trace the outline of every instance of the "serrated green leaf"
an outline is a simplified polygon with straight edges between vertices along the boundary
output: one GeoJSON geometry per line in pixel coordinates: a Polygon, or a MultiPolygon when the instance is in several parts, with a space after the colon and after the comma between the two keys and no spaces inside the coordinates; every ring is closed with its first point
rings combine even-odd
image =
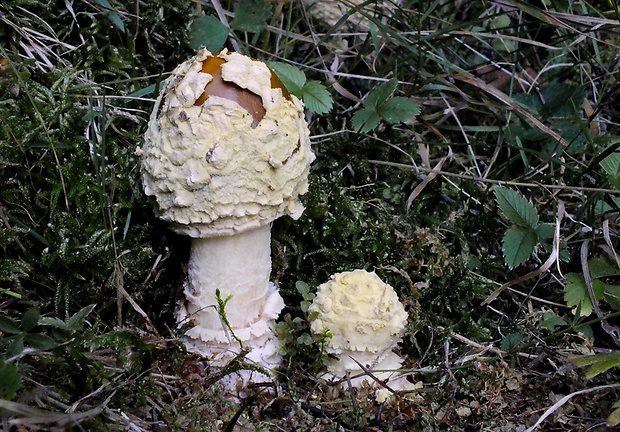
{"type": "Polygon", "coordinates": [[[528,227],[523,227],[519,226],[508,229],[503,238],[503,247],[505,263],[511,268],[514,268],[524,263],[531,255],[538,241],[538,237],[535,231],[528,227]]]}
{"type": "Polygon", "coordinates": [[[511,222],[519,226],[525,227],[526,226],[533,228],[538,224],[539,217],[536,209],[523,195],[509,188],[503,187],[494,187],[494,193],[496,197],[496,201],[507,219],[511,222]]]}
{"type": "Polygon", "coordinates": [[[544,314],[542,319],[540,323],[542,327],[543,327],[551,331],[555,331],[555,327],[562,327],[567,325],[566,321],[551,311],[544,312],[544,314]]]}
{"type": "Polygon", "coordinates": [[[581,85],[554,82],[548,85],[540,87],[540,96],[544,102],[543,106],[540,111],[541,116],[544,118],[554,119],[570,117],[574,114],[574,107],[581,107],[586,95],[585,87],[581,85]]]}
{"type": "Polygon", "coordinates": [[[290,64],[279,62],[267,62],[268,65],[282,82],[289,92],[299,97],[303,87],[306,83],[306,77],[303,71],[296,67],[290,64]]]}
{"type": "Polygon", "coordinates": [[[393,94],[396,89],[398,82],[395,78],[388,81],[380,84],[372,91],[369,94],[363,101],[365,107],[367,108],[376,109],[379,105],[385,101],[393,94]]]}
{"type": "Polygon", "coordinates": [[[266,27],[268,19],[272,16],[272,8],[271,4],[264,0],[239,0],[234,3],[234,18],[230,23],[231,28],[241,31],[254,33],[262,31],[266,27]]]}
{"type": "Polygon", "coordinates": [[[302,88],[301,96],[307,109],[318,114],[323,114],[328,112],[331,110],[333,101],[331,95],[325,86],[318,81],[310,81],[302,88]]]}
{"type": "MultiPolygon", "coordinates": [[[[583,275],[576,273],[565,274],[564,299],[567,304],[567,306],[572,308],[572,313],[577,314],[577,306],[582,305],[578,315],[581,317],[589,316],[593,311],[593,307],[583,275]]],[[[595,297],[598,301],[602,298],[604,291],[604,284],[598,280],[593,280],[593,289],[595,297]]]]}
{"type": "Polygon", "coordinates": [[[17,391],[21,385],[22,378],[14,364],[7,364],[0,360],[0,398],[3,399],[9,400],[13,399],[17,391]]]}
{"type": "Polygon", "coordinates": [[[24,335],[24,341],[32,347],[36,349],[45,350],[52,348],[56,345],[55,341],[50,337],[44,334],[34,333],[29,333],[24,335]]]}
{"type": "Polygon", "coordinates": [[[25,332],[29,332],[37,326],[40,316],[40,312],[38,307],[33,307],[26,311],[23,316],[21,323],[22,330],[25,332]]]}
{"type": "Polygon", "coordinates": [[[352,120],[353,129],[358,132],[365,133],[375,128],[379,124],[381,119],[374,109],[364,108],[354,113],[352,120]]]}
{"type": "Polygon", "coordinates": [[[5,316],[0,316],[0,332],[9,335],[17,334],[21,332],[17,323],[10,318],[5,316]]]}
{"type": "Polygon", "coordinates": [[[420,112],[420,108],[417,103],[410,99],[402,97],[393,97],[380,104],[377,110],[378,113],[382,118],[391,123],[395,123],[404,122],[417,116],[420,112]]]}
{"type": "Polygon", "coordinates": [[[67,322],[68,329],[76,331],[81,329],[83,323],[85,319],[95,308],[96,304],[91,304],[81,309],[72,316],[71,316],[67,322]]]}
{"type": "Polygon", "coordinates": [[[229,33],[229,29],[218,19],[212,16],[203,15],[191,23],[189,32],[190,36],[189,44],[193,49],[198,50],[201,46],[205,46],[210,52],[217,52],[221,50],[227,40],[229,33]]]}

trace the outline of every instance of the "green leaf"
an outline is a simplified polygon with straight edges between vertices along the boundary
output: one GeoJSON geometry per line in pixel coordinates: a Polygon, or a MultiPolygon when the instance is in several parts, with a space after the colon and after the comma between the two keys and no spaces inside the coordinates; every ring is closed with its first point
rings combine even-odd
{"type": "Polygon", "coordinates": [[[323,114],[329,112],[332,107],[332,96],[324,85],[318,81],[309,81],[303,88],[300,95],[302,98],[307,109],[318,114],[323,114]]]}
{"type": "Polygon", "coordinates": [[[116,13],[108,1],[109,0],[95,0],[104,10],[105,13],[110,21],[124,33],[125,33],[125,26],[118,13],[116,13]]]}
{"type": "Polygon", "coordinates": [[[27,332],[31,331],[37,326],[40,316],[40,312],[38,307],[32,307],[27,311],[23,314],[21,325],[22,331],[27,332]]]}
{"type": "Polygon", "coordinates": [[[620,276],[620,270],[614,260],[613,260],[606,255],[595,257],[589,259],[588,262],[589,269],[593,279],[615,276],[620,276]]]}
{"type": "Polygon", "coordinates": [[[395,78],[388,81],[378,85],[372,92],[370,92],[363,102],[365,107],[375,109],[392,95],[396,89],[398,82],[395,78]]]}
{"type": "Polygon", "coordinates": [[[162,84],[163,83],[158,83],[160,84],[153,84],[143,88],[135,91],[128,95],[127,94],[127,99],[136,98],[138,98],[157,92],[160,86],[161,88],[162,84]]]}
{"type": "Polygon", "coordinates": [[[297,343],[301,345],[308,345],[306,346],[312,345],[314,341],[311,335],[307,333],[303,333],[302,335],[297,338],[297,343]]]}
{"type": "Polygon", "coordinates": [[[620,177],[620,153],[614,152],[607,156],[607,157],[600,161],[601,166],[609,176],[616,177],[620,177]]]}
{"type": "Polygon", "coordinates": [[[508,229],[503,238],[503,247],[505,263],[511,268],[514,268],[524,263],[531,255],[538,241],[538,237],[535,231],[528,227],[523,227],[519,226],[508,229]]]}
{"type": "Polygon", "coordinates": [[[7,364],[0,360],[0,398],[3,399],[10,400],[14,398],[17,391],[21,385],[22,380],[21,376],[18,371],[16,366],[13,364],[7,364]]]}
{"type": "Polygon", "coordinates": [[[81,329],[83,323],[85,319],[95,308],[96,304],[91,304],[81,309],[72,316],[71,316],[67,322],[68,329],[76,331],[81,329]]]}
{"type": "Polygon", "coordinates": [[[231,28],[241,31],[254,33],[262,31],[267,26],[267,21],[272,15],[272,8],[270,4],[264,0],[240,0],[234,3],[234,18],[230,24],[231,28]]]}
{"type": "Polygon", "coordinates": [[[509,188],[503,187],[497,187],[493,189],[497,202],[505,216],[510,222],[523,227],[528,226],[534,229],[538,223],[539,217],[536,209],[523,195],[509,188]]]}
{"type": "Polygon", "coordinates": [[[227,40],[229,33],[229,29],[218,19],[212,16],[203,15],[192,22],[190,26],[190,37],[189,44],[193,49],[198,50],[201,46],[205,46],[210,52],[217,52],[221,50],[227,40]]]}
{"type": "Polygon", "coordinates": [[[20,335],[10,344],[9,345],[6,350],[6,357],[9,358],[14,357],[22,353],[24,349],[24,343],[23,339],[20,335]]]}
{"type": "Polygon", "coordinates": [[[620,153],[612,153],[600,162],[601,167],[603,168],[608,175],[610,183],[617,189],[620,189],[620,153]]]}
{"type": "Polygon", "coordinates": [[[496,29],[507,28],[510,26],[511,20],[509,16],[507,15],[499,15],[492,19],[491,22],[494,28],[496,29]]]}
{"type": "Polygon", "coordinates": [[[586,339],[592,339],[594,338],[594,334],[593,330],[591,326],[586,324],[582,324],[580,325],[574,326],[573,328],[578,334],[580,333],[584,335],[586,339]]]}
{"type": "Polygon", "coordinates": [[[522,333],[512,333],[506,336],[501,340],[500,344],[502,349],[506,350],[510,350],[516,348],[525,337],[522,333]]]}
{"type": "Polygon", "coordinates": [[[572,117],[574,107],[580,107],[585,97],[585,88],[581,85],[561,83],[556,82],[540,87],[538,97],[544,102],[538,113],[542,120],[554,118],[572,117]]]}
{"type": "Polygon", "coordinates": [[[582,356],[571,359],[571,362],[579,367],[583,367],[590,366],[585,376],[589,379],[594,377],[614,367],[620,366],[620,351],[615,351],[615,352],[582,356]]]}
{"type": "Polygon", "coordinates": [[[420,108],[417,103],[410,99],[402,97],[394,97],[381,104],[377,110],[381,117],[390,123],[395,123],[404,122],[417,116],[420,112],[420,108]]]}
{"type": "Polygon", "coordinates": [[[381,49],[381,48],[379,44],[379,40],[377,32],[376,25],[371,21],[369,21],[369,32],[371,36],[371,39],[373,43],[374,50],[377,54],[381,49]]]}
{"type": "Polygon", "coordinates": [[[306,283],[302,281],[297,281],[295,285],[297,290],[302,296],[308,293],[310,289],[309,285],[306,283]]]}
{"type": "Polygon", "coordinates": [[[58,318],[52,317],[43,317],[39,320],[39,324],[55,328],[58,328],[64,330],[68,330],[67,325],[64,321],[58,318]]]}
{"type": "Polygon", "coordinates": [[[544,314],[542,319],[540,323],[541,326],[551,331],[555,331],[555,327],[562,327],[567,325],[566,321],[551,311],[544,312],[544,314]]]}
{"type": "Polygon", "coordinates": [[[37,333],[29,333],[24,335],[24,339],[26,343],[27,343],[32,347],[36,349],[43,350],[47,350],[55,346],[56,342],[50,337],[46,335],[37,333]]]}
{"type": "Polygon", "coordinates": [[[611,412],[606,421],[607,425],[611,427],[617,426],[620,422],[620,401],[617,401],[612,407],[614,410],[611,412]]]}
{"type": "Polygon", "coordinates": [[[21,331],[18,326],[17,323],[10,318],[5,316],[0,316],[0,332],[4,333],[8,335],[19,334],[21,331]]]}
{"type": "Polygon", "coordinates": [[[610,306],[617,310],[615,311],[620,311],[620,286],[616,285],[609,285],[605,284],[604,289],[604,298],[610,306]]]}
{"type": "Polygon", "coordinates": [[[545,239],[550,239],[554,237],[555,233],[555,225],[547,223],[536,225],[534,229],[540,238],[545,239]]]}
{"type": "MultiPolygon", "coordinates": [[[[577,313],[577,306],[582,305],[578,315],[581,317],[589,316],[593,311],[593,307],[583,275],[576,273],[570,273],[565,275],[564,298],[567,304],[567,306],[573,308],[572,311],[573,315],[577,313]]],[[[602,298],[605,287],[603,283],[598,280],[593,280],[593,289],[595,297],[598,301],[602,298]]]]}
{"type": "Polygon", "coordinates": [[[288,63],[276,62],[267,62],[268,65],[282,82],[289,92],[299,97],[303,87],[306,83],[306,76],[300,69],[288,63]]]}
{"type": "Polygon", "coordinates": [[[368,132],[373,129],[379,124],[381,119],[374,109],[364,108],[354,113],[352,120],[353,129],[358,132],[364,133],[368,132]]]}

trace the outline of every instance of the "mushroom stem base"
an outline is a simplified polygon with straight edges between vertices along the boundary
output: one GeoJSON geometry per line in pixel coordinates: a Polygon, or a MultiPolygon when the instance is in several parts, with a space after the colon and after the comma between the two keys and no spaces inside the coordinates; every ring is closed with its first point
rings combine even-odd
{"type": "Polygon", "coordinates": [[[184,287],[185,299],[177,311],[177,322],[183,325],[188,319],[195,325],[185,333],[187,349],[202,355],[213,362],[213,366],[222,366],[239,354],[242,346],[250,351],[244,359],[270,371],[280,363],[279,342],[275,334],[275,321],[285,304],[274,284],[269,281],[271,269],[270,225],[260,227],[230,236],[210,238],[193,238],[187,276],[184,287]],[[223,314],[227,321],[227,326],[218,310],[217,290],[220,298],[225,304],[223,314]]]}

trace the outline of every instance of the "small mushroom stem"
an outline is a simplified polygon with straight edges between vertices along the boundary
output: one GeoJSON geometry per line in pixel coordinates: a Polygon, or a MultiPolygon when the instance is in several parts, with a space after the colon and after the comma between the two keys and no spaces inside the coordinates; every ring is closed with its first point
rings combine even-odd
{"type": "MultiPolygon", "coordinates": [[[[274,332],[275,320],[285,305],[275,286],[269,279],[271,270],[270,224],[262,226],[233,235],[205,238],[193,238],[191,248],[187,279],[185,286],[186,303],[179,313],[179,320],[189,317],[195,325],[186,335],[194,349],[211,358],[230,358],[235,346],[230,344],[232,335],[224,327],[216,307],[217,303],[216,292],[219,288],[221,298],[227,301],[224,312],[232,330],[245,346],[256,353],[249,355],[250,359],[268,367],[270,362],[261,351],[266,343],[278,345],[274,332]]],[[[278,350],[273,345],[268,351],[278,350]]]]}

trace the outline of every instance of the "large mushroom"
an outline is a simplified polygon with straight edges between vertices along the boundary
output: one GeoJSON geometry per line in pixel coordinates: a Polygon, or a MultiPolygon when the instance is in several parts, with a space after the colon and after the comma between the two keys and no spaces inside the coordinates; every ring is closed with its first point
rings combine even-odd
{"type": "Polygon", "coordinates": [[[172,231],[191,237],[191,249],[184,291],[185,299],[176,312],[178,323],[190,319],[194,325],[185,335],[187,348],[221,364],[239,353],[238,339],[250,352],[245,358],[271,370],[280,362],[279,345],[274,332],[275,321],[284,305],[276,287],[269,279],[271,270],[270,229],[272,221],[285,214],[297,220],[304,209],[298,198],[307,191],[309,166],[313,159],[302,102],[288,93],[280,81],[264,63],[236,53],[222,52],[215,55],[204,49],[191,59],[179,65],[165,83],[152,112],[142,151],[142,173],[145,193],[153,199],[156,215],[171,224],[172,231]],[[235,338],[227,330],[217,310],[216,290],[224,301],[228,299],[224,312],[235,338]]]}
{"type": "Polygon", "coordinates": [[[330,280],[318,287],[316,296],[309,310],[311,317],[311,330],[316,335],[321,335],[328,331],[332,336],[326,340],[326,351],[334,356],[327,367],[329,378],[342,379],[349,374],[352,385],[358,387],[367,384],[374,385],[374,380],[365,373],[364,369],[372,371],[375,378],[382,380],[393,380],[387,383],[396,391],[408,387],[409,383],[405,380],[393,381],[400,376],[396,371],[402,366],[403,360],[392,351],[400,339],[408,318],[408,315],[393,288],[381,280],[375,273],[364,270],[355,270],[334,274],[330,280]]]}

